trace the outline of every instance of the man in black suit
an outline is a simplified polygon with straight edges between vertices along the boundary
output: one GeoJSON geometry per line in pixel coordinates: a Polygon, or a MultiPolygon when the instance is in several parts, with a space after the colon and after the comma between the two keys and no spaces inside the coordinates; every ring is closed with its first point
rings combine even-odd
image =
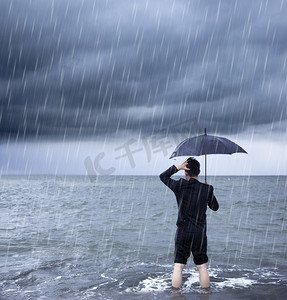
{"type": "Polygon", "coordinates": [[[192,251],[194,262],[198,268],[199,274],[200,286],[204,288],[209,287],[210,283],[206,263],[208,261],[207,250],[206,221],[206,215],[207,205],[214,211],[218,210],[219,205],[213,193],[213,186],[198,181],[198,176],[200,172],[200,165],[198,161],[190,157],[187,161],[176,167],[174,165],[160,175],[160,180],[172,190],[175,194],[178,206],[177,230],[175,240],[175,249],[174,270],[172,278],[172,286],[176,288],[180,288],[182,281],[182,271],[192,251]],[[174,174],[180,170],[185,170],[185,179],[175,180],[169,178],[174,174]]]}

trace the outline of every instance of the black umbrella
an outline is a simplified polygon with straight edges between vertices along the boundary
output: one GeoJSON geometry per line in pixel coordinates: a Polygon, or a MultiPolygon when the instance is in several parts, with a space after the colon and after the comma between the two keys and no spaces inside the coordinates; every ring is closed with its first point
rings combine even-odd
{"type": "Polygon", "coordinates": [[[245,150],[235,143],[225,138],[216,136],[207,135],[205,130],[205,134],[199,136],[193,137],[186,139],[179,144],[174,151],[170,157],[170,159],[174,157],[183,156],[198,156],[205,155],[205,182],[206,180],[206,167],[207,161],[206,154],[228,154],[239,153],[239,152],[243,153],[247,153],[245,150]]]}

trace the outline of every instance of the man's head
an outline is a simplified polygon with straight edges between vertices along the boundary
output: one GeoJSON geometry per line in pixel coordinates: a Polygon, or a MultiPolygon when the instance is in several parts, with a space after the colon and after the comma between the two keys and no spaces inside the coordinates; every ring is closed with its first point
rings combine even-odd
{"type": "Polygon", "coordinates": [[[187,165],[186,167],[190,170],[187,170],[185,171],[187,176],[192,177],[197,177],[199,175],[200,171],[200,163],[195,159],[191,157],[187,159],[188,164],[187,165]]]}

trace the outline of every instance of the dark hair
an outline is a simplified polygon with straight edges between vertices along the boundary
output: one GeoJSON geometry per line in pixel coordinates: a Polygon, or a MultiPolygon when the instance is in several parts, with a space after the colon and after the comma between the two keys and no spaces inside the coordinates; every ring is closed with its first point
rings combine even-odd
{"type": "Polygon", "coordinates": [[[186,170],[186,171],[190,177],[198,176],[198,175],[200,172],[200,163],[195,159],[191,157],[187,159],[188,165],[187,163],[187,168],[191,170],[186,170]]]}

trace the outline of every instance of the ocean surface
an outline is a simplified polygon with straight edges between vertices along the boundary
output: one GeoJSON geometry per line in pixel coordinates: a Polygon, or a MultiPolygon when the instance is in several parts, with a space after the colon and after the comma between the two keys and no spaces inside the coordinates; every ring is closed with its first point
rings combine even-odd
{"type": "Polygon", "coordinates": [[[0,181],[0,299],[184,299],[287,299],[287,177],[210,177],[208,181],[214,186],[214,191],[220,205],[219,211],[215,212],[208,210],[207,215],[208,254],[209,258],[208,267],[212,287],[208,291],[200,288],[196,267],[191,258],[184,269],[182,289],[178,290],[171,289],[171,278],[173,266],[174,237],[176,228],[177,208],[174,194],[155,176],[101,176],[97,177],[81,176],[1,176],[0,181]]]}

